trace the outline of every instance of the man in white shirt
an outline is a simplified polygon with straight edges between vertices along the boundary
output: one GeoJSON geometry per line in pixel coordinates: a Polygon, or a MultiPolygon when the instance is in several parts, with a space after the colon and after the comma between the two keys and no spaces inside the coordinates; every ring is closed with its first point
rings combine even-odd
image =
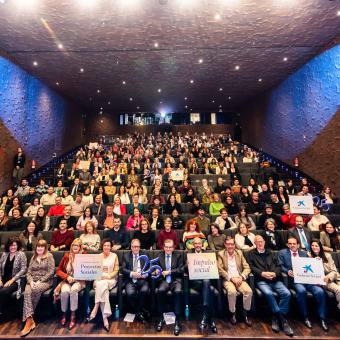
{"type": "Polygon", "coordinates": [[[217,256],[219,273],[223,280],[224,287],[227,291],[228,297],[229,310],[231,314],[230,322],[234,325],[237,323],[236,316],[236,302],[237,292],[240,292],[243,296],[243,317],[246,324],[250,327],[252,324],[248,316],[249,310],[250,312],[253,293],[246,280],[251,271],[249,266],[241,250],[235,250],[235,239],[228,235],[224,243],[225,249],[220,251],[217,256]]]}

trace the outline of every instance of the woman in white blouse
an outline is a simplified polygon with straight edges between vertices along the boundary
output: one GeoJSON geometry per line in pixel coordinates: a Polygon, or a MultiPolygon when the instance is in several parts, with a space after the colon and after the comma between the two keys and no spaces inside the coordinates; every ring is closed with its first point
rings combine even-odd
{"type": "Polygon", "coordinates": [[[238,228],[238,232],[235,236],[235,241],[237,249],[239,249],[245,251],[249,251],[255,248],[254,243],[255,239],[255,235],[249,231],[249,226],[241,222],[238,228]]]}
{"type": "Polygon", "coordinates": [[[87,207],[84,212],[82,216],[79,217],[78,221],[76,226],[77,230],[83,231],[85,228],[85,226],[88,221],[92,222],[95,228],[97,228],[98,224],[98,221],[94,215],[89,207],[87,207]]]}
{"type": "Polygon", "coordinates": [[[23,215],[25,217],[30,217],[34,218],[37,214],[38,209],[41,207],[39,198],[35,198],[33,201],[33,204],[29,206],[26,210],[23,215]]]}
{"type": "Polygon", "coordinates": [[[100,246],[100,237],[94,225],[91,221],[87,221],[84,228],[84,233],[80,235],[80,239],[81,239],[83,245],[83,249],[88,252],[95,252],[99,250],[100,246]]]}
{"type": "Polygon", "coordinates": [[[73,197],[70,195],[69,194],[68,189],[63,189],[62,192],[62,205],[70,205],[75,202],[74,201],[73,197]]]}
{"type": "Polygon", "coordinates": [[[84,195],[83,193],[82,202],[86,205],[84,206],[88,206],[92,204],[93,204],[94,200],[93,199],[93,195],[91,194],[91,190],[88,186],[85,190],[84,195]]]}
{"type": "Polygon", "coordinates": [[[127,194],[126,189],[123,185],[119,187],[119,191],[114,197],[115,200],[117,196],[118,197],[119,197],[121,201],[121,204],[129,204],[131,203],[130,200],[128,193],[127,194]]]}
{"type": "Polygon", "coordinates": [[[102,243],[102,263],[103,273],[101,279],[96,280],[94,281],[95,297],[95,304],[90,316],[90,320],[93,320],[95,318],[100,307],[102,313],[104,329],[109,332],[109,327],[108,317],[112,314],[109,297],[109,293],[117,284],[118,275],[119,269],[119,265],[118,256],[114,253],[110,252],[113,245],[112,241],[109,239],[104,239],[102,243]]]}

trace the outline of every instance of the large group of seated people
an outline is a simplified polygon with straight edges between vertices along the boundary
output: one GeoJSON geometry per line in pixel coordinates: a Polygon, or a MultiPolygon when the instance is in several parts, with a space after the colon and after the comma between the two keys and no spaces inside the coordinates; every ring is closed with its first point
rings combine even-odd
{"type": "MultiPolygon", "coordinates": [[[[294,288],[301,316],[306,327],[311,328],[306,292],[310,291],[317,303],[317,310],[322,329],[328,331],[326,291],[333,292],[340,310],[340,275],[331,255],[340,251],[340,237],[338,226],[333,223],[331,216],[324,214],[319,204],[314,206],[314,214],[301,216],[290,212],[288,195],[311,195],[309,182],[304,178],[298,183],[280,178],[253,176],[246,183],[242,183],[241,163],[262,165],[256,152],[223,136],[158,134],[154,136],[137,135],[118,138],[112,146],[83,147],[78,151],[70,169],[63,163],[56,169],[54,182],[47,184],[42,177],[38,185],[32,186],[24,177],[2,196],[0,211],[0,238],[10,231],[11,235],[2,245],[3,251],[0,261],[0,316],[4,315],[13,293],[19,298],[23,296],[23,315],[24,327],[20,335],[25,336],[35,328],[34,313],[42,294],[53,287],[55,302],[60,300],[62,314],[61,325],[65,326],[70,311],[69,329],[75,327],[79,292],[88,288],[88,282],[73,279],[75,255],[81,253],[100,253],[103,258],[103,277],[92,282],[95,292],[94,305],[86,320],[93,320],[100,309],[104,328],[108,331],[111,312],[109,293],[117,284],[119,272],[123,275],[127,298],[127,308],[135,314],[138,321],[146,322],[146,300],[151,288],[149,276],[140,274],[145,262],[138,256],[159,248],[158,262],[163,271],[161,277],[157,279],[159,320],[155,330],[161,331],[165,323],[163,316],[166,294],[169,290],[174,294],[173,306],[176,317],[174,335],[180,334],[180,319],[182,312],[183,276],[187,271],[186,252],[216,251],[219,271],[227,296],[231,324],[237,324],[236,303],[237,291],[243,295],[243,320],[250,327],[252,323],[249,316],[253,299],[253,291],[249,284],[250,273],[254,276],[256,286],[264,295],[272,314],[272,329],[277,333],[281,329],[288,335],[295,334],[285,317],[289,311],[291,296],[290,288],[294,288]],[[296,256],[321,258],[325,272],[325,287],[294,283],[291,258],[296,256]],[[56,269],[53,253],[60,251],[66,252],[56,269]],[[183,176],[180,181],[172,177],[175,170],[182,170],[183,176]],[[121,264],[116,253],[121,250],[125,250],[121,264]],[[24,252],[34,252],[28,264],[24,252]],[[59,278],[59,285],[54,285],[54,274],[59,278]],[[288,288],[283,281],[283,275],[287,276],[288,288]],[[200,175],[199,180],[193,181],[194,175],[200,175]],[[278,293],[278,302],[274,296],[274,292],[278,293]]],[[[213,317],[213,300],[209,279],[189,282],[201,292],[203,312],[199,327],[218,332],[213,317]]],[[[312,193],[328,208],[336,203],[336,197],[328,186],[320,193],[312,193]]]]}

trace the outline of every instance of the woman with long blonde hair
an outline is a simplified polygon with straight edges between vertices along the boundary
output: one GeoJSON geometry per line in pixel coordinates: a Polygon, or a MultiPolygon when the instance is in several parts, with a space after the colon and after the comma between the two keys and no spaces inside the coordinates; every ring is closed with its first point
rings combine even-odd
{"type": "Polygon", "coordinates": [[[72,243],[70,247],[70,251],[65,254],[62,259],[55,274],[63,281],[56,288],[55,294],[60,294],[62,317],[60,322],[63,327],[66,323],[66,315],[70,304],[71,317],[70,318],[69,329],[73,329],[76,324],[75,314],[78,307],[78,295],[81,290],[85,288],[85,281],[79,281],[74,278],[74,262],[76,254],[81,254],[83,251],[83,246],[82,242],[80,238],[76,238],[72,243]]]}

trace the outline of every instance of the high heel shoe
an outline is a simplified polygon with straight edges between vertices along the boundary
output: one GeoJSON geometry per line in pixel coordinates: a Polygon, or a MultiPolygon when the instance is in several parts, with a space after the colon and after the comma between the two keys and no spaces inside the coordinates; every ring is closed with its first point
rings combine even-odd
{"type": "Polygon", "coordinates": [[[75,327],[76,323],[76,319],[74,315],[71,315],[71,319],[69,324],[68,329],[71,330],[75,327]]]}
{"type": "Polygon", "coordinates": [[[97,312],[98,310],[93,309],[91,313],[88,318],[88,320],[89,322],[95,319],[95,318],[97,314],[97,312]]]}
{"type": "Polygon", "coordinates": [[[60,325],[64,327],[66,324],[66,313],[63,313],[62,317],[60,321],[60,325]]]}
{"type": "Polygon", "coordinates": [[[103,322],[103,328],[107,331],[105,332],[109,332],[110,331],[110,327],[109,323],[107,319],[104,319],[103,322]]]}

